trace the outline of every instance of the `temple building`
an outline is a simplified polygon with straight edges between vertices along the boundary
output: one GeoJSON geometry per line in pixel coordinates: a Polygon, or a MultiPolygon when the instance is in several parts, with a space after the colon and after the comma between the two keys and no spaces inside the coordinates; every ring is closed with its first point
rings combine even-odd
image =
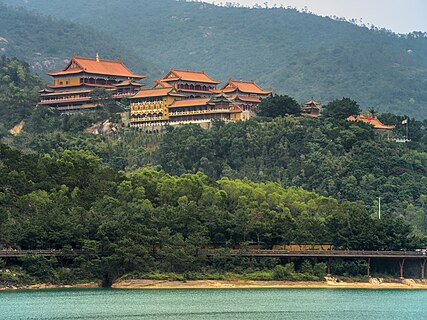
{"type": "Polygon", "coordinates": [[[391,130],[395,129],[396,125],[384,125],[377,117],[373,116],[368,116],[361,114],[360,115],[354,116],[350,116],[345,120],[352,121],[358,121],[370,124],[375,128],[373,129],[384,130],[391,130]]]}
{"type": "Polygon", "coordinates": [[[312,99],[305,103],[302,109],[302,110],[301,114],[305,116],[315,117],[319,117],[320,116],[322,107],[321,108],[321,103],[316,101],[312,98],[312,99]]]}
{"type": "Polygon", "coordinates": [[[161,130],[164,125],[178,125],[188,123],[197,123],[205,127],[209,126],[212,120],[235,121],[240,121],[241,109],[233,105],[231,101],[224,95],[212,95],[206,98],[195,98],[189,99],[184,95],[177,92],[173,87],[166,88],[158,88],[146,90],[142,90],[131,98],[131,105],[130,126],[143,129],[149,131],[161,130]]]}
{"type": "Polygon", "coordinates": [[[66,112],[70,112],[95,109],[96,105],[91,98],[91,92],[96,88],[103,88],[111,92],[116,102],[127,96],[130,100],[129,127],[142,128],[148,131],[159,130],[166,125],[178,125],[186,123],[197,123],[203,126],[209,126],[212,120],[233,121],[247,120],[253,115],[262,99],[267,98],[273,91],[261,89],[254,81],[239,81],[230,79],[225,85],[218,89],[220,82],[215,80],[203,71],[178,70],[174,68],[170,69],[164,77],[156,81],[151,89],[144,89],[140,82],[146,76],[136,74],[129,70],[120,59],[116,60],[101,60],[97,54],[95,59],[79,57],[74,53],[71,59],[62,70],[48,74],[53,77],[53,84],[40,91],[40,101],[38,105],[66,112]]]}
{"type": "Polygon", "coordinates": [[[217,93],[221,92],[227,95],[234,103],[237,106],[242,110],[242,120],[247,120],[253,116],[254,116],[258,106],[262,99],[268,98],[272,92],[271,90],[264,90],[253,81],[245,81],[229,79],[227,83],[220,88],[222,89],[216,90],[214,88],[213,93],[217,93]]]}
{"type": "Polygon", "coordinates": [[[130,126],[140,128],[149,131],[161,130],[161,127],[167,124],[172,125],[178,125],[186,123],[197,123],[203,126],[209,126],[212,120],[233,121],[247,120],[252,116],[261,100],[268,97],[273,91],[262,89],[252,81],[248,82],[242,81],[230,80],[220,89],[216,88],[220,83],[202,71],[196,71],[172,69],[163,78],[156,80],[152,89],[143,89],[131,98],[130,126]]]}
{"type": "Polygon", "coordinates": [[[211,90],[216,89],[216,86],[221,83],[215,80],[210,77],[203,71],[198,71],[180,70],[172,68],[162,79],[156,81],[154,88],[159,88],[172,87],[180,93],[184,94],[188,99],[197,98],[205,98],[211,96],[211,90]]]}
{"type": "Polygon", "coordinates": [[[98,53],[95,59],[79,57],[74,53],[71,59],[67,65],[60,71],[48,73],[54,78],[53,85],[49,85],[39,93],[41,98],[37,106],[45,106],[62,111],[75,111],[95,108],[95,104],[91,100],[90,94],[93,89],[98,88],[103,88],[113,93],[113,97],[118,100],[124,97],[130,97],[135,95],[144,85],[139,82],[147,76],[135,74],[126,67],[120,59],[116,60],[107,60],[99,59],[98,53]]]}
{"type": "Polygon", "coordinates": [[[130,127],[160,127],[169,122],[169,106],[173,104],[177,100],[183,100],[186,96],[177,92],[173,87],[158,88],[156,85],[155,88],[146,90],[140,90],[136,95],[131,98],[130,115],[130,127]]]}

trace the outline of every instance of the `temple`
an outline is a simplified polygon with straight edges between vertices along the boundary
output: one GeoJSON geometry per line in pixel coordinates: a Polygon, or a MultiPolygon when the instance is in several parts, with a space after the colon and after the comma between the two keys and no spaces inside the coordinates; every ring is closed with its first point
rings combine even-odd
{"type": "Polygon", "coordinates": [[[266,98],[273,92],[270,90],[265,90],[260,87],[253,81],[246,81],[229,79],[227,83],[218,90],[211,90],[215,93],[224,93],[234,104],[236,106],[242,110],[241,120],[246,120],[254,116],[258,106],[262,99],[266,98]]]}
{"type": "Polygon", "coordinates": [[[212,78],[203,71],[180,70],[172,68],[163,78],[156,80],[152,89],[143,89],[131,98],[130,115],[130,126],[144,129],[148,131],[161,129],[163,125],[178,125],[188,123],[197,123],[203,126],[209,126],[212,120],[233,121],[246,120],[253,116],[256,109],[261,100],[266,98],[273,92],[269,90],[264,90],[252,81],[248,82],[242,81],[230,80],[218,90],[217,86],[221,83],[212,78]]]}
{"type": "Polygon", "coordinates": [[[237,121],[246,120],[253,116],[261,100],[270,96],[272,91],[263,89],[253,81],[229,80],[226,84],[219,88],[220,82],[215,80],[203,71],[180,70],[173,68],[168,71],[164,77],[155,81],[151,89],[145,89],[140,82],[146,76],[136,74],[129,70],[121,60],[102,60],[97,54],[95,59],[79,57],[74,53],[71,59],[62,70],[48,74],[53,77],[53,84],[40,91],[40,101],[37,106],[44,106],[64,112],[69,112],[87,110],[93,110],[96,106],[90,95],[95,88],[103,88],[111,92],[116,102],[127,96],[130,100],[130,107],[129,126],[149,131],[160,130],[166,125],[178,125],[186,123],[197,123],[203,126],[209,126],[213,120],[230,121],[237,121]]]}
{"type": "Polygon", "coordinates": [[[173,68],[161,79],[156,81],[154,88],[159,88],[172,87],[180,93],[186,96],[186,98],[205,98],[211,96],[211,91],[215,89],[220,82],[215,80],[210,77],[203,71],[198,72],[187,70],[178,70],[173,68]]]}
{"type": "Polygon", "coordinates": [[[305,103],[302,109],[302,110],[301,114],[305,116],[314,117],[319,117],[321,113],[322,107],[321,108],[321,103],[316,101],[312,98],[312,99],[305,103]]]}
{"type": "Polygon", "coordinates": [[[113,96],[116,100],[120,100],[121,98],[134,96],[144,86],[139,82],[147,76],[135,74],[126,67],[121,60],[104,60],[100,59],[98,53],[95,59],[79,57],[74,53],[71,59],[67,65],[60,71],[48,73],[54,78],[53,85],[49,85],[39,93],[41,98],[37,106],[47,106],[62,111],[75,111],[95,108],[96,106],[92,101],[90,95],[91,91],[95,88],[103,88],[112,92],[113,96]]]}
{"type": "Polygon", "coordinates": [[[395,129],[396,125],[384,125],[377,117],[373,116],[366,116],[361,114],[361,115],[354,116],[350,116],[345,120],[352,121],[358,121],[370,124],[375,128],[373,129],[386,130],[391,130],[395,129]]]}

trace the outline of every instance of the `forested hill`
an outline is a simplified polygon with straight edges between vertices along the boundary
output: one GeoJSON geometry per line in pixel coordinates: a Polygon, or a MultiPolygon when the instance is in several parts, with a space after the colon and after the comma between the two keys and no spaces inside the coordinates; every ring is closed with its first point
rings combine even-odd
{"type": "Polygon", "coordinates": [[[68,22],[60,21],[25,10],[8,7],[0,2],[0,55],[5,55],[22,59],[29,63],[32,69],[47,78],[46,71],[62,68],[73,52],[86,56],[94,57],[97,51],[102,52],[103,58],[116,59],[121,56],[127,64],[138,72],[144,73],[152,71],[149,64],[143,61],[122,44],[109,36],[90,27],[68,22]]]}
{"type": "MultiPolygon", "coordinates": [[[[290,9],[259,9],[219,7],[198,2],[141,0],[108,1],[96,0],[55,1],[43,0],[2,0],[11,4],[20,4],[44,14],[73,21],[108,33],[126,45],[127,49],[136,51],[139,56],[157,64],[165,70],[171,67],[201,69],[208,71],[214,77],[225,81],[230,75],[237,78],[258,79],[262,85],[293,96],[302,101],[313,96],[324,102],[345,96],[355,99],[366,109],[373,107],[381,111],[389,111],[400,114],[404,113],[423,118],[427,117],[427,53],[427,38],[422,34],[399,36],[386,31],[372,30],[342,21],[337,21],[290,9]]],[[[67,50],[72,51],[72,44],[68,43],[67,50]]]]}

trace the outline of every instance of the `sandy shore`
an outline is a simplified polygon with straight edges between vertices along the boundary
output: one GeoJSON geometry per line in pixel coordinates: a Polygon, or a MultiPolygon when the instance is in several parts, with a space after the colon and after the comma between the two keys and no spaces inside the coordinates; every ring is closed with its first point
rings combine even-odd
{"type": "MultiPolygon", "coordinates": [[[[262,281],[240,280],[201,280],[179,281],[136,279],[119,281],[113,284],[112,288],[117,289],[239,289],[264,288],[305,289],[406,289],[416,289],[427,290],[427,280],[397,279],[384,281],[383,279],[375,278],[368,279],[364,282],[346,282],[340,281],[334,278],[326,278],[325,281],[314,282],[306,281],[295,282],[287,281],[262,281]]],[[[38,290],[49,289],[72,288],[99,288],[101,284],[93,282],[94,283],[87,283],[71,285],[59,285],[41,284],[18,287],[13,286],[0,288],[0,291],[9,290],[38,290]]]]}
{"type": "Polygon", "coordinates": [[[127,280],[116,282],[112,287],[119,289],[206,289],[261,288],[283,288],[308,289],[329,288],[334,289],[338,288],[349,289],[427,289],[427,280],[415,280],[409,279],[389,281],[386,282],[381,279],[372,278],[364,282],[346,282],[338,281],[332,277],[322,282],[308,282],[272,281],[217,280],[203,280],[181,281],[159,281],[139,279],[127,280]]]}

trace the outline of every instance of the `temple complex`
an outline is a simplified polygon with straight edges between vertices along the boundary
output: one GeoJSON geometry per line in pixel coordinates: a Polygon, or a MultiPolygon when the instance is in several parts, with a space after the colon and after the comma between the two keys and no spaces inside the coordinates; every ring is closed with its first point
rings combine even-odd
{"type": "Polygon", "coordinates": [[[136,94],[143,86],[139,81],[147,76],[135,74],[126,67],[121,60],[101,60],[97,54],[95,59],[78,57],[77,55],[73,54],[71,59],[67,65],[60,71],[48,73],[54,78],[53,85],[49,85],[40,92],[41,99],[38,105],[52,108],[62,111],[75,111],[96,108],[90,97],[91,91],[96,88],[103,88],[112,92],[114,98],[118,100],[124,97],[130,97],[136,94]]]}
{"type": "Polygon", "coordinates": [[[321,106],[320,102],[315,101],[313,98],[312,99],[305,103],[302,109],[302,115],[306,116],[315,117],[319,117],[321,113],[321,106]]]}
{"type": "Polygon", "coordinates": [[[131,98],[130,126],[141,128],[145,130],[160,130],[164,124],[177,125],[188,123],[197,123],[203,126],[209,126],[212,120],[233,121],[247,120],[253,115],[259,103],[270,95],[273,91],[262,89],[252,81],[248,82],[243,81],[229,80],[220,90],[216,87],[221,83],[213,79],[203,71],[196,71],[172,69],[163,78],[156,80],[152,89],[143,89],[131,98]]]}
{"type": "Polygon", "coordinates": [[[170,69],[164,77],[154,81],[154,87],[145,90],[140,82],[145,76],[136,74],[129,70],[120,59],[116,60],[102,60],[97,54],[95,59],[79,57],[74,53],[71,59],[62,70],[48,74],[53,77],[53,85],[48,86],[40,92],[40,101],[37,106],[44,106],[64,112],[87,110],[93,110],[96,106],[91,97],[91,92],[96,88],[102,88],[111,92],[116,102],[125,97],[130,98],[130,110],[129,123],[130,127],[142,128],[148,131],[159,130],[166,125],[177,125],[187,123],[198,123],[204,126],[209,126],[212,120],[233,121],[247,120],[254,115],[259,103],[270,95],[273,91],[261,89],[254,81],[230,80],[219,89],[220,82],[215,80],[203,71],[178,70],[174,68],[170,69]]]}

